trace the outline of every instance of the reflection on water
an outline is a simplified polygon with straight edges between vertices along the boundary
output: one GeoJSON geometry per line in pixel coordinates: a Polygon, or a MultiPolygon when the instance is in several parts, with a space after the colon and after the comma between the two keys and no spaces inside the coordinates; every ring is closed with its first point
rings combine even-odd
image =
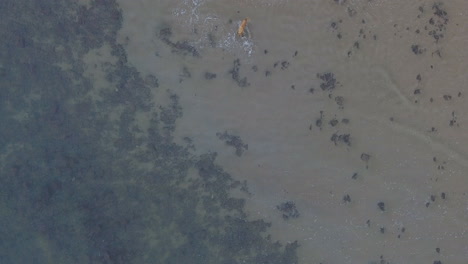
{"type": "Polygon", "coordinates": [[[468,160],[465,93],[467,53],[463,48],[466,41],[464,2],[408,1],[211,1],[207,0],[159,1],[86,2],[86,6],[42,2],[34,4],[11,1],[6,4],[1,54],[2,102],[1,197],[3,232],[8,239],[0,253],[2,263],[32,262],[156,263],[464,263],[468,257],[467,164],[468,160]],[[249,18],[246,37],[235,35],[244,18],[249,18]]]}

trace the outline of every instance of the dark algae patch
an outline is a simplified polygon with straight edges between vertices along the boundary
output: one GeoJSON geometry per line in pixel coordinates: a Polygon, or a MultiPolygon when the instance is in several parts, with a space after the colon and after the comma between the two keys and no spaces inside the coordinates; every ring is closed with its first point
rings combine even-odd
{"type": "Polygon", "coordinates": [[[291,218],[297,218],[301,215],[300,214],[296,207],[295,203],[291,201],[288,201],[277,205],[277,207],[276,207],[282,214],[283,219],[287,220],[291,218]]]}
{"type": "Polygon", "coordinates": [[[414,43],[411,47],[412,52],[417,55],[423,54],[425,51],[426,50],[419,45],[415,44],[414,43]]]}
{"type": "Polygon", "coordinates": [[[346,145],[349,146],[351,145],[351,141],[350,134],[343,134],[333,133],[330,140],[336,145],[341,144],[341,143],[346,145]]]}
{"type": "MultiPolygon", "coordinates": [[[[2,20],[0,50],[1,71],[0,86],[0,179],[0,214],[1,223],[0,263],[104,263],[108,264],[131,263],[299,263],[296,254],[297,242],[282,245],[268,236],[270,224],[260,219],[249,219],[244,211],[244,200],[229,196],[234,187],[246,191],[246,185],[236,181],[216,163],[216,154],[193,155],[188,150],[194,147],[188,137],[186,146],[173,143],[172,136],[177,119],[184,113],[177,95],[158,81],[157,76],[143,76],[128,63],[125,48],[115,41],[124,16],[114,1],[90,1],[89,5],[82,6],[70,1],[39,1],[3,0],[0,9],[2,20]],[[105,78],[96,85],[96,80],[86,77],[84,57],[92,50],[105,53],[104,46],[109,48],[108,56],[97,56],[96,70],[104,71],[105,78]],[[157,107],[150,97],[152,89],[158,89],[169,98],[167,104],[157,107]],[[149,119],[148,125],[141,125],[137,120],[143,116],[149,119]],[[56,65],[69,65],[63,69],[56,65]]],[[[171,40],[170,30],[162,30],[160,45],[169,45],[175,52],[196,56],[196,51],[189,43],[171,40]]]]}
{"type": "Polygon", "coordinates": [[[234,147],[236,151],[235,150],[236,155],[240,157],[244,152],[244,151],[248,150],[248,144],[244,144],[240,137],[230,134],[226,131],[223,133],[219,133],[221,132],[216,133],[216,135],[219,139],[224,141],[226,145],[234,147]]]}
{"type": "Polygon", "coordinates": [[[172,36],[172,32],[171,28],[167,27],[160,30],[159,37],[163,43],[164,43],[171,47],[174,53],[178,53],[184,55],[191,55],[194,57],[199,57],[200,55],[198,51],[194,46],[190,45],[188,41],[176,41],[176,42],[169,40],[172,36]]]}
{"type": "Polygon", "coordinates": [[[215,79],[217,76],[217,74],[209,72],[205,72],[204,77],[205,79],[210,80],[215,79]]]}
{"type": "Polygon", "coordinates": [[[229,72],[231,75],[232,79],[236,82],[239,87],[246,87],[250,85],[250,83],[248,82],[246,77],[243,77],[243,79],[240,75],[240,70],[241,64],[239,59],[235,59],[233,63],[233,67],[229,72]]]}
{"type": "Polygon", "coordinates": [[[324,91],[331,91],[336,88],[336,87],[339,83],[336,79],[333,73],[329,72],[327,72],[325,73],[317,74],[317,78],[318,78],[323,82],[320,84],[320,88],[324,91]]]}

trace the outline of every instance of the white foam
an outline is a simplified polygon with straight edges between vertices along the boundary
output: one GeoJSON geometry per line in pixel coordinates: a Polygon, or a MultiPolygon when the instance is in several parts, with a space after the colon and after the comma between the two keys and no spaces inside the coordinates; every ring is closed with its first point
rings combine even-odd
{"type": "Polygon", "coordinates": [[[206,7],[206,6],[209,1],[203,0],[187,0],[181,2],[177,7],[173,9],[172,14],[178,21],[184,30],[188,32],[196,32],[196,34],[191,34],[192,39],[188,41],[201,51],[212,46],[210,35],[214,35],[215,39],[215,48],[219,48],[235,54],[242,53],[248,56],[252,55],[255,48],[255,44],[251,37],[251,33],[247,27],[247,37],[238,37],[236,33],[241,21],[237,21],[237,23],[226,23],[229,19],[218,14],[206,7]]]}

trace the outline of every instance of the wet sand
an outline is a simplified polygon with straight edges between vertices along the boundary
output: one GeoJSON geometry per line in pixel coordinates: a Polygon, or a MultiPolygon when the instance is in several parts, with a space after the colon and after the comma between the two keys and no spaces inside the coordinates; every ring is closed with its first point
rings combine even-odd
{"type": "Polygon", "coordinates": [[[128,59],[144,76],[152,74],[158,78],[159,87],[152,92],[156,101],[165,106],[169,93],[179,95],[184,116],[177,122],[175,140],[183,144],[183,137],[192,138],[196,153],[216,152],[218,163],[236,179],[247,180],[250,195],[245,196],[252,219],[261,218],[271,221],[273,238],[282,241],[300,241],[300,263],[370,263],[383,260],[392,263],[464,263],[468,257],[468,183],[466,171],[468,165],[467,84],[466,19],[466,2],[454,1],[441,5],[431,1],[313,1],[195,1],[119,1],[124,13],[124,24],[119,36],[128,53],[128,59]],[[226,132],[239,137],[248,146],[240,155],[215,134],[226,132]],[[285,219],[276,207],[286,201],[293,201],[301,216],[285,219]],[[248,36],[242,38],[234,36],[238,25],[245,17],[249,17],[248,36]],[[187,44],[187,46],[170,46],[167,40],[187,44]],[[160,31],[166,28],[171,28],[171,34],[164,37],[160,31]],[[207,72],[217,74],[213,79],[205,78],[207,72]],[[180,47],[194,47],[197,55],[186,49],[180,47]],[[377,205],[384,202],[384,211],[377,205]]]}

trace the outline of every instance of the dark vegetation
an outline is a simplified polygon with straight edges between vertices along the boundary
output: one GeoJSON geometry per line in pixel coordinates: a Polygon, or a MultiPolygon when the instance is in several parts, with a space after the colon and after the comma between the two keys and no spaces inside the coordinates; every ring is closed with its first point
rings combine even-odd
{"type": "Polygon", "coordinates": [[[317,74],[317,78],[318,78],[323,82],[320,84],[320,88],[324,91],[330,91],[336,88],[336,87],[339,83],[336,79],[333,73],[329,72],[325,72],[327,73],[317,74]]]}
{"type": "Polygon", "coordinates": [[[297,218],[301,215],[300,214],[296,207],[295,203],[291,201],[287,201],[287,202],[282,203],[279,205],[277,205],[277,209],[282,213],[282,216],[284,220],[287,220],[291,218],[297,218]]]}
{"type": "Polygon", "coordinates": [[[233,80],[237,83],[239,87],[245,87],[250,86],[250,83],[248,82],[246,77],[241,78],[243,77],[240,76],[240,70],[241,64],[239,59],[236,59],[233,63],[233,68],[228,72],[230,73],[233,80]]]}
{"type": "Polygon", "coordinates": [[[172,32],[171,28],[166,27],[168,28],[161,29],[159,35],[160,39],[166,44],[171,47],[174,53],[178,53],[184,55],[191,55],[194,57],[199,57],[200,55],[198,51],[194,46],[190,45],[188,41],[184,40],[185,41],[177,41],[175,42],[170,40],[171,36],[172,36],[172,32]]]}
{"type": "Polygon", "coordinates": [[[224,141],[226,145],[234,147],[236,151],[235,150],[236,155],[240,157],[244,152],[244,151],[248,150],[248,144],[244,144],[240,137],[230,134],[226,131],[223,133],[219,133],[221,132],[216,133],[216,135],[219,139],[224,141]]]}
{"type": "MultiPolygon", "coordinates": [[[[245,188],[215,164],[216,154],[193,156],[188,151],[189,146],[176,145],[172,140],[175,122],[182,114],[177,95],[169,93],[170,104],[155,109],[150,96],[151,89],[159,87],[157,76],[142,77],[136,69],[128,64],[124,47],[116,42],[116,35],[122,23],[122,15],[116,3],[110,0],[92,1],[88,8],[69,1],[39,1],[3,0],[0,9],[2,20],[0,50],[0,180],[0,235],[0,263],[7,263],[251,263],[297,263],[296,250],[298,246],[296,242],[283,246],[269,238],[266,233],[270,224],[260,220],[249,220],[243,210],[244,200],[228,196],[231,188],[245,188]],[[110,46],[112,56],[118,60],[115,64],[105,61],[100,65],[106,72],[107,87],[97,91],[92,79],[86,78],[83,58],[90,50],[100,48],[105,44],[110,46]],[[152,117],[149,128],[141,128],[136,121],[136,114],[152,117]],[[196,171],[196,176],[187,177],[188,170],[196,171]],[[59,64],[70,65],[67,69],[59,68],[59,64]],[[91,97],[91,92],[99,93],[99,97],[91,97]]],[[[197,56],[197,51],[185,42],[170,41],[170,31],[163,29],[161,39],[175,51],[197,56]]]]}
{"type": "Polygon", "coordinates": [[[211,80],[217,77],[217,74],[209,72],[205,72],[204,77],[206,78],[204,79],[211,80]]]}

